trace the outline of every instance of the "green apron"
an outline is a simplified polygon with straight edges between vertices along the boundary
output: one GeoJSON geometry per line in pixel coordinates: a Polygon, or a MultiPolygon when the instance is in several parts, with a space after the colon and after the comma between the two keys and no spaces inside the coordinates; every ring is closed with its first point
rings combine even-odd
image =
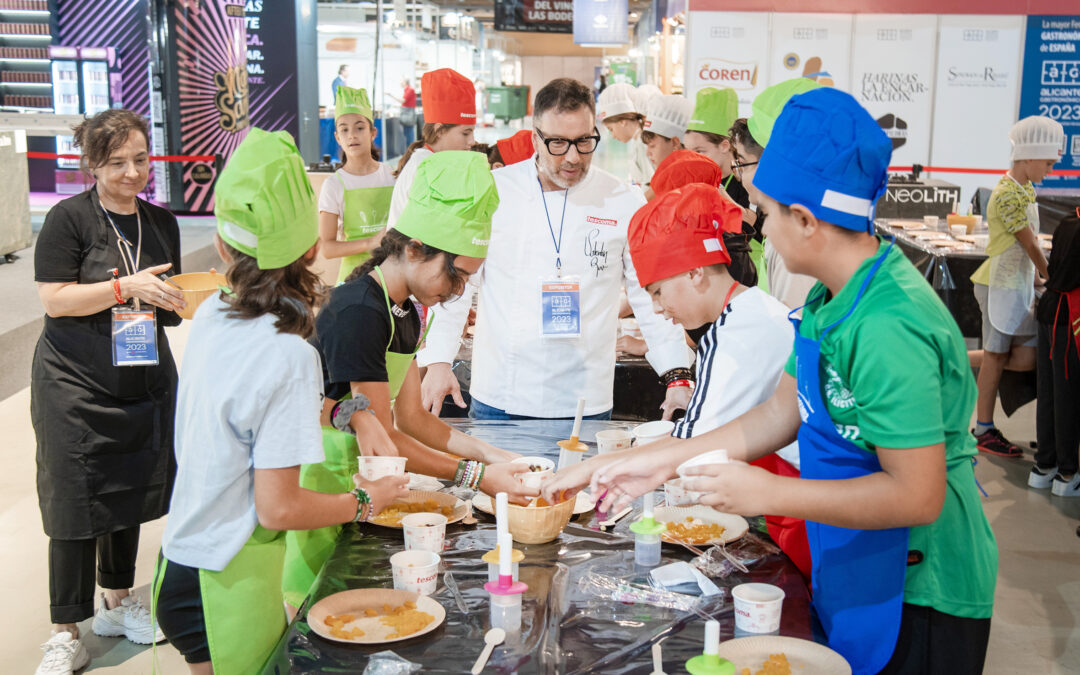
{"type": "Polygon", "coordinates": [[[750,248],[749,256],[756,268],[758,277],[757,286],[765,293],[769,293],[769,286],[767,274],[767,266],[762,243],[755,239],[751,239],[749,244],[750,248]]]}
{"type": "MultiPolygon", "coordinates": [[[[285,549],[284,533],[268,530],[258,524],[250,538],[221,572],[199,569],[199,576],[204,619],[214,675],[240,675],[261,671],[287,626],[279,584],[285,549]]],[[[152,615],[156,617],[156,607],[161,584],[168,561],[159,555],[152,596],[152,615]]]]}
{"type": "MultiPolygon", "coordinates": [[[[334,547],[342,526],[338,525],[313,530],[288,531],[285,536],[286,548],[282,588],[286,602],[295,607],[300,607],[314,584],[315,579],[334,547]]],[[[361,452],[354,434],[323,426],[322,431],[325,459],[322,463],[302,465],[299,485],[307,489],[330,494],[351,491],[355,487],[351,478],[358,470],[357,458],[361,452]]],[[[374,267],[379,278],[391,323],[391,335],[384,355],[386,364],[391,400],[396,399],[416,353],[401,354],[390,351],[394,333],[394,324],[391,304],[380,267],[374,267]]],[[[426,336],[426,331],[418,342],[417,351],[426,336]]]]}
{"type": "MultiPolygon", "coordinates": [[[[386,227],[393,189],[393,185],[381,187],[347,189],[339,172],[335,174],[338,180],[342,183],[344,194],[342,221],[342,229],[346,242],[369,238],[376,235],[386,227]]],[[[337,283],[344,281],[348,274],[370,257],[370,253],[366,252],[343,257],[337,283]]]]}

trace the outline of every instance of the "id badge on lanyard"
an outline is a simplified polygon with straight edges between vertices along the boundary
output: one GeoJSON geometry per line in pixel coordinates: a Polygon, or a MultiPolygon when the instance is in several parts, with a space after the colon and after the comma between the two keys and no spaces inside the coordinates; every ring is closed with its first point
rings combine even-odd
{"type": "Polygon", "coordinates": [[[555,279],[540,279],[541,334],[542,338],[577,338],[581,336],[580,280],[574,276],[566,276],[555,279]]]}
{"type": "Polygon", "coordinates": [[[112,309],[111,327],[113,362],[114,366],[154,366],[159,364],[158,348],[156,339],[157,335],[156,314],[154,308],[143,310],[136,310],[129,307],[116,307],[112,309]]]}

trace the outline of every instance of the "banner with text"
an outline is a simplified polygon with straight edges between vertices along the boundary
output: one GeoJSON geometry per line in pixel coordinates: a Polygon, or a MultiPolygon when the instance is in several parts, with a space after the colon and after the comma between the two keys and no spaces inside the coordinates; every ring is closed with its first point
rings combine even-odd
{"type": "Polygon", "coordinates": [[[732,88],[738,93],[740,116],[749,116],[753,99],[768,85],[770,32],[768,12],[689,12],[687,23],[688,41],[686,51],[686,95],[693,100],[697,91],[703,87],[732,88]]]}
{"type": "MultiPolygon", "coordinates": [[[[1063,156],[1056,169],[1080,170],[1080,16],[1034,15],[1027,18],[1027,22],[1019,118],[1035,115],[1047,116],[1060,122],[1066,130],[1066,143],[1063,156]]],[[[1080,187],[1080,177],[1055,176],[1051,174],[1041,184],[1046,187],[1080,187]]]]}
{"type": "Polygon", "coordinates": [[[770,56],[771,65],[769,81],[770,85],[800,76],[813,79],[825,86],[833,86],[850,92],[851,48],[853,15],[843,14],[778,13],[772,15],[772,42],[770,56]]]}
{"type": "MultiPolygon", "coordinates": [[[[573,0],[495,0],[494,9],[494,29],[500,31],[567,33],[573,32],[573,0]]],[[[624,0],[624,15],[626,13],[624,0]]]]}
{"type": "Polygon", "coordinates": [[[247,0],[245,17],[246,39],[246,56],[252,125],[271,131],[286,130],[296,139],[299,134],[299,103],[296,77],[297,63],[297,36],[296,17],[293,11],[271,11],[270,3],[263,0],[247,0]]]}
{"type": "Polygon", "coordinates": [[[629,40],[628,27],[628,0],[573,0],[573,38],[575,44],[595,46],[618,46],[626,44],[629,40]]]}
{"type": "Polygon", "coordinates": [[[855,15],[852,54],[852,79],[850,91],[875,118],[893,141],[892,165],[926,164],[930,157],[934,78],[934,60],[936,48],[938,17],[934,15],[855,15]]]}
{"type": "MultiPolygon", "coordinates": [[[[1009,167],[1009,150],[1008,131],[1016,120],[1016,103],[1020,85],[1021,40],[1024,21],[1023,16],[995,16],[952,15],[940,17],[932,144],[930,163],[937,166],[1003,169],[1009,167]]],[[[998,178],[987,175],[949,174],[934,176],[958,184],[962,190],[961,201],[966,204],[977,187],[993,187],[998,178]]]]}

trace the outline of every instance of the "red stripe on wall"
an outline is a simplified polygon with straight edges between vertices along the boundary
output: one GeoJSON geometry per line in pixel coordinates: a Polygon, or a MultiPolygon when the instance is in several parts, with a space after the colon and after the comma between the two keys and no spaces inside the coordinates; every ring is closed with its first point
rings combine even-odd
{"type": "Polygon", "coordinates": [[[1080,4],[1074,0],[687,0],[690,11],[741,11],[807,13],[920,14],[1036,15],[1041,14],[1080,15],[1080,4]]]}

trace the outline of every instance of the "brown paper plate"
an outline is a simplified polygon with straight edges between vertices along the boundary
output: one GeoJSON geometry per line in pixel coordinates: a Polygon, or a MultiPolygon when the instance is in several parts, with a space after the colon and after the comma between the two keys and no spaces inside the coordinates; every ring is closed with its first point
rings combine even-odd
{"type": "Polygon", "coordinates": [[[921,220],[916,221],[914,220],[888,220],[886,224],[892,227],[910,231],[911,230],[925,230],[926,228],[925,222],[921,220]]]}
{"type": "MultiPolygon", "coordinates": [[[[595,506],[595,501],[587,492],[579,492],[576,496],[575,504],[573,510],[573,515],[579,515],[591,511],[595,506]]],[[[473,498],[473,504],[476,509],[490,515],[494,515],[494,505],[490,496],[482,493],[477,493],[473,498]]]]}
{"type": "MultiPolygon", "coordinates": [[[[659,522],[686,522],[687,517],[693,518],[695,523],[716,523],[725,528],[720,538],[707,539],[696,539],[685,542],[696,546],[709,545],[721,543],[729,543],[739,539],[745,535],[749,528],[747,520],[741,516],[719,512],[708,506],[697,505],[686,507],[657,507],[654,511],[654,518],[659,522]]],[[[669,541],[666,534],[661,537],[668,543],[675,543],[669,541]]]]}
{"type": "MultiPolygon", "coordinates": [[[[464,518],[468,510],[465,502],[447,493],[430,491],[410,491],[406,497],[395,500],[391,505],[406,503],[421,503],[429,500],[433,500],[440,505],[453,509],[452,514],[448,517],[448,523],[456,523],[464,518]]],[[[373,519],[369,523],[376,525],[396,529],[402,529],[400,523],[395,525],[373,519]]]]}
{"type": "Polygon", "coordinates": [[[404,590],[386,589],[357,589],[337,593],[320,600],[308,611],[307,622],[318,635],[330,641],[349,644],[376,645],[410,639],[429,633],[442,624],[446,616],[445,609],[434,599],[404,590]],[[364,609],[374,609],[383,614],[383,605],[397,607],[409,601],[414,602],[418,610],[431,615],[434,619],[417,632],[393,638],[387,637],[397,630],[380,622],[380,617],[363,617],[364,609]],[[344,629],[358,628],[364,631],[364,635],[353,639],[333,636],[325,621],[328,616],[339,616],[352,613],[354,620],[344,625],[344,629]]]}
{"type": "Polygon", "coordinates": [[[800,675],[850,675],[852,671],[851,667],[841,655],[824,645],[801,639],[775,635],[766,635],[733,639],[720,644],[718,655],[734,664],[737,672],[746,669],[756,673],[762,666],[763,662],[773,654],[784,653],[791,667],[791,672],[800,675]]]}

